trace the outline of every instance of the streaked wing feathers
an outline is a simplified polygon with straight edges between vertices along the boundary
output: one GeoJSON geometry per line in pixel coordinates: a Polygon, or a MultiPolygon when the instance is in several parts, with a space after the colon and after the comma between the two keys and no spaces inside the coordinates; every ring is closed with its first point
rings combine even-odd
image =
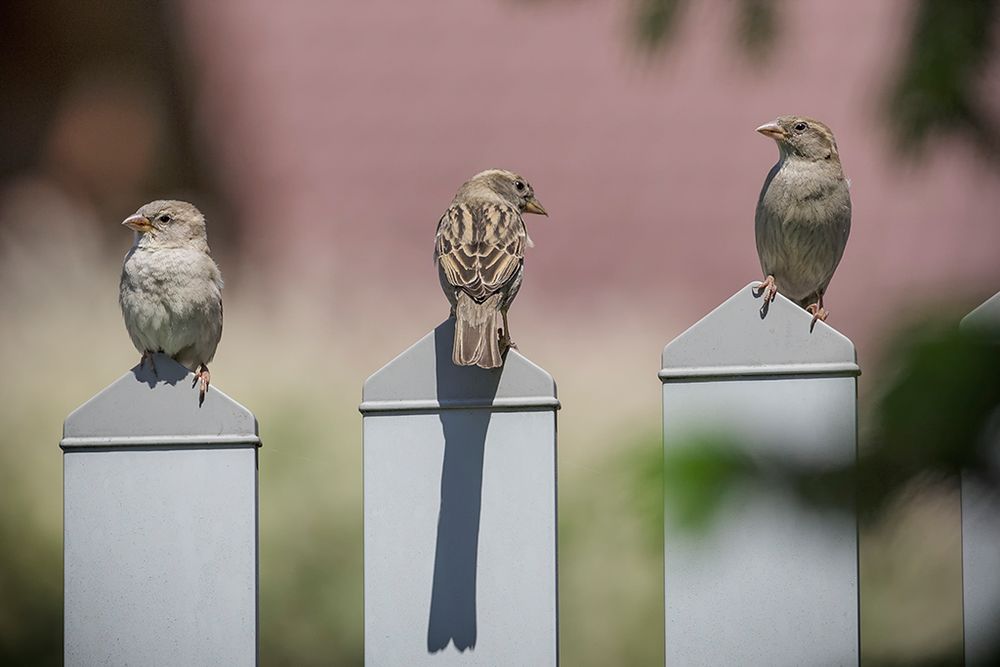
{"type": "Polygon", "coordinates": [[[435,254],[450,284],[464,290],[477,302],[482,302],[499,291],[514,278],[523,261],[527,236],[520,214],[515,208],[499,203],[452,204],[440,220],[436,237],[435,254]]]}

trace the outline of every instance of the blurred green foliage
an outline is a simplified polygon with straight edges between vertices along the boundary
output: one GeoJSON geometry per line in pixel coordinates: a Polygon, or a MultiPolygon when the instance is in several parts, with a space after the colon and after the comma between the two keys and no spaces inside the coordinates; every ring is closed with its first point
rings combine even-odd
{"type": "MultiPolygon", "coordinates": [[[[744,453],[731,445],[728,439],[721,435],[707,436],[694,436],[682,447],[665,455],[662,485],[663,491],[668,499],[666,504],[670,509],[672,523],[686,530],[696,530],[706,527],[733,491],[737,490],[740,481],[753,470],[752,463],[744,453]]],[[[643,470],[643,478],[649,479],[650,470],[643,470]]]]}
{"type": "MultiPolygon", "coordinates": [[[[877,653],[894,625],[885,619],[908,613],[905,591],[884,591],[892,576],[938,566],[920,562],[922,551],[936,551],[942,538],[940,528],[957,535],[959,514],[938,511],[935,519],[915,528],[919,536],[906,550],[887,555],[864,543],[901,521],[900,510],[924,498],[946,499],[958,489],[960,477],[974,477],[1000,492],[997,446],[1000,441],[1000,328],[959,328],[957,319],[933,315],[903,328],[888,339],[880,367],[871,371],[877,388],[870,402],[860,408],[864,421],[857,464],[817,467],[786,457],[768,455],[751,446],[723,436],[696,437],[668,444],[664,458],[662,479],[654,478],[645,464],[634,467],[633,483],[664,491],[668,525],[695,535],[709,527],[735,490],[749,487],[780,494],[801,507],[821,510],[860,511],[862,536],[862,622],[863,652],[877,653]],[[864,576],[865,568],[871,568],[875,576],[864,576]],[[868,594],[876,604],[866,604],[868,594]]],[[[961,588],[961,581],[949,575],[956,567],[937,572],[943,586],[932,585],[935,594],[924,614],[958,613],[960,625],[960,596],[946,604],[961,588]]],[[[960,659],[952,637],[945,637],[929,656],[907,656],[905,664],[952,664],[960,659]]],[[[866,664],[904,664],[881,655],[865,660],[866,664]]],[[[902,586],[915,585],[904,576],[902,586]]]]}
{"type": "MultiPolygon", "coordinates": [[[[740,46],[746,54],[761,61],[769,55],[779,36],[777,7],[774,0],[736,0],[734,10],[734,42],[740,46]]],[[[684,14],[691,0],[635,0],[632,21],[634,38],[639,47],[649,51],[656,51],[668,45],[678,32],[684,14]]]]}
{"type": "Polygon", "coordinates": [[[983,89],[988,65],[995,61],[998,11],[1000,7],[995,0],[919,0],[915,5],[908,38],[899,67],[889,84],[885,114],[886,124],[898,149],[907,154],[920,155],[935,135],[954,135],[966,141],[994,160],[1000,159],[1000,144],[996,120],[987,103],[988,92],[983,89]]]}
{"type": "Polygon", "coordinates": [[[688,2],[687,0],[635,0],[634,33],[637,43],[642,47],[650,49],[658,48],[667,42],[677,28],[682,13],[688,2]]]}
{"type": "MultiPolygon", "coordinates": [[[[994,0],[914,0],[905,44],[898,58],[898,65],[886,84],[882,117],[895,149],[902,155],[919,158],[935,138],[952,136],[969,143],[991,160],[1000,161],[1000,142],[995,107],[989,107],[990,91],[985,80],[989,65],[995,64],[997,25],[1000,4],[994,0]]],[[[781,35],[781,10],[789,5],[778,0],[735,0],[731,3],[734,16],[734,40],[748,57],[761,61],[777,52],[781,35]]],[[[693,0],[634,0],[632,22],[635,43],[643,50],[656,51],[666,48],[679,32],[685,11],[693,0]]]]}
{"type": "Polygon", "coordinates": [[[868,513],[879,512],[891,497],[916,479],[928,476],[957,480],[959,473],[981,477],[987,483],[995,485],[998,481],[994,448],[1000,432],[995,426],[1000,403],[1000,330],[959,328],[954,320],[930,319],[903,330],[889,343],[890,354],[880,377],[884,378],[882,392],[875,406],[873,423],[864,443],[858,472],[860,505],[868,513]]]}
{"type": "MultiPolygon", "coordinates": [[[[1000,481],[994,446],[1000,431],[996,425],[1000,404],[1000,332],[990,329],[960,330],[955,319],[928,318],[899,331],[886,343],[889,353],[875,374],[878,382],[876,402],[861,411],[869,416],[861,441],[858,465],[816,468],[787,458],[760,454],[748,458],[742,445],[724,437],[696,438],[670,446],[664,460],[664,486],[672,521],[683,528],[698,528],[710,521],[728,493],[740,484],[754,484],[788,492],[800,502],[809,506],[853,511],[856,503],[864,520],[878,520],[889,503],[914,482],[956,482],[961,474],[976,476],[995,487],[1000,481]]],[[[648,470],[637,471],[637,484],[648,478],[648,470]]]]}
{"type": "Polygon", "coordinates": [[[19,505],[25,499],[5,494],[6,505],[0,512],[0,544],[5,545],[0,551],[0,665],[34,665],[41,666],[62,664],[62,614],[61,541],[50,535],[43,535],[30,520],[32,513],[19,505]]]}
{"type": "Polygon", "coordinates": [[[618,435],[589,466],[567,472],[567,459],[576,458],[564,448],[560,450],[558,517],[560,660],[565,665],[663,665],[663,539],[662,449],[658,432],[635,432],[633,423],[618,424],[618,435]]]}

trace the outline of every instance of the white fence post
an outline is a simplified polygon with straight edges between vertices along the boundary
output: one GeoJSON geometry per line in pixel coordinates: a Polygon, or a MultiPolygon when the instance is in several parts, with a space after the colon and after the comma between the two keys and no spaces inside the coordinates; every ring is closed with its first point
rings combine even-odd
{"type": "Polygon", "coordinates": [[[66,665],[254,665],[257,660],[258,621],[257,422],[252,414],[212,385],[201,408],[191,372],[168,357],[155,355],[156,377],[148,364],[128,372],[67,417],[61,447],[64,453],[64,656],[66,665]]]}
{"type": "Polygon", "coordinates": [[[455,321],[449,319],[366,380],[363,391],[365,597],[365,653],[368,667],[404,665],[529,665],[541,667],[557,664],[556,543],[556,390],[552,376],[512,349],[503,368],[489,371],[473,367],[456,367],[451,360],[455,321]]]}
{"type": "MultiPolygon", "coordinates": [[[[778,493],[756,487],[731,490],[732,496],[701,534],[681,531],[668,518],[665,530],[665,655],[667,665],[857,665],[859,658],[857,519],[852,513],[810,511],[778,493]]],[[[820,322],[810,334],[811,315],[779,294],[763,318],[760,313],[761,301],[752,295],[754,283],[742,289],[666,346],[662,356],[664,446],[667,453],[693,436],[715,435],[730,439],[748,457],[765,456],[820,466],[854,464],[857,456],[857,366],[854,346],[849,339],[820,322]]]]}
{"type": "MultiPolygon", "coordinates": [[[[965,661],[967,665],[986,665],[995,659],[998,646],[997,622],[1000,618],[1000,578],[997,573],[1000,566],[1000,499],[996,490],[964,474],[961,483],[962,547],[963,573],[963,601],[965,661]]],[[[991,327],[996,331],[1000,326],[1000,292],[976,308],[961,321],[961,328],[967,330],[991,327]]],[[[994,455],[1000,458],[1000,440],[994,446],[994,455]]]]}

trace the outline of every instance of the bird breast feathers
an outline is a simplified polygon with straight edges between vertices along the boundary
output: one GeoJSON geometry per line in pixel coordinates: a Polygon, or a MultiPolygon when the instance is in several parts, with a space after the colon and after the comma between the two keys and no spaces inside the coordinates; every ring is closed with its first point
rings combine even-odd
{"type": "Polygon", "coordinates": [[[134,248],[125,259],[123,270],[123,281],[138,290],[153,292],[166,292],[162,295],[169,298],[171,292],[176,290],[187,291],[192,287],[191,283],[213,285],[215,295],[223,288],[223,281],[217,266],[210,256],[198,250],[183,248],[160,249],[153,251],[134,248]]]}

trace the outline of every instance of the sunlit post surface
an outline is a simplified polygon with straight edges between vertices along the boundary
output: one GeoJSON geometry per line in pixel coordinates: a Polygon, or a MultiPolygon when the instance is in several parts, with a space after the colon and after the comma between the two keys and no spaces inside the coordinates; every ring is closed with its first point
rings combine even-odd
{"type": "Polygon", "coordinates": [[[255,416],[212,385],[201,407],[191,373],[167,356],[155,356],[156,377],[148,364],[131,370],[68,416],[64,425],[64,507],[65,665],[256,665],[258,633],[257,449],[260,445],[255,416]]]}
{"type": "MultiPolygon", "coordinates": [[[[996,657],[997,641],[997,621],[1000,617],[1000,499],[995,488],[991,488],[968,475],[963,475],[961,485],[964,637],[966,665],[989,665],[996,657]]],[[[996,294],[963,318],[961,325],[964,330],[984,329],[994,332],[1000,331],[1000,294],[996,294]]],[[[993,448],[996,465],[1000,465],[1000,439],[993,448]]]]}
{"type": "Polygon", "coordinates": [[[422,665],[555,665],[557,661],[556,548],[556,411],[559,406],[553,377],[512,349],[502,370],[455,366],[451,361],[454,321],[447,320],[365,381],[362,404],[364,448],[365,647],[367,666],[422,665]]]}
{"type": "MultiPolygon", "coordinates": [[[[857,521],[853,510],[823,512],[803,508],[790,496],[758,486],[731,488],[719,513],[699,530],[683,530],[672,521],[668,505],[665,532],[665,652],[667,665],[853,665],[859,661],[857,521]]],[[[661,371],[665,452],[714,438],[731,444],[751,459],[769,458],[821,467],[855,464],[857,455],[857,362],[852,341],[821,322],[810,332],[811,315],[779,294],[763,318],[751,283],[663,348],[661,371]]]]}

